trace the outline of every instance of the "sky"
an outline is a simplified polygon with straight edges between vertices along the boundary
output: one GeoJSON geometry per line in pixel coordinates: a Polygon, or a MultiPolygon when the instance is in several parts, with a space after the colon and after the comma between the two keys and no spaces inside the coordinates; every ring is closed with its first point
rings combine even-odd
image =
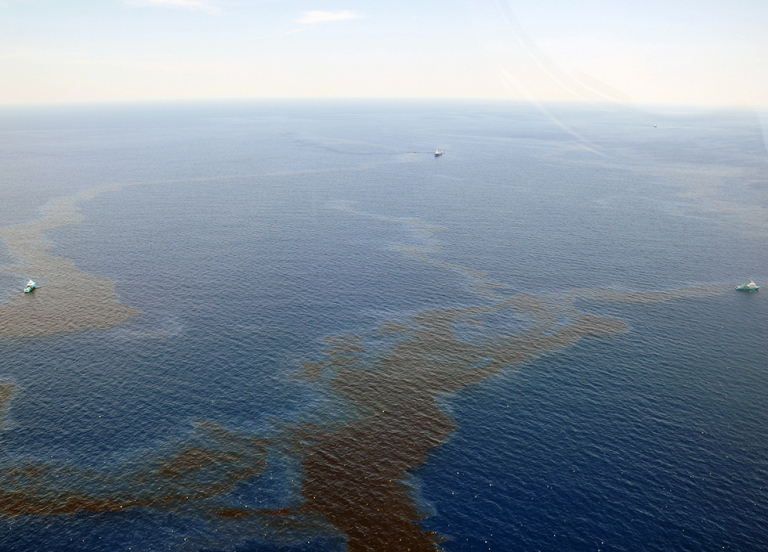
{"type": "Polygon", "coordinates": [[[515,100],[766,107],[768,103],[768,0],[630,0],[527,0],[364,0],[0,0],[0,105],[216,99],[299,98],[482,98],[515,100]]]}

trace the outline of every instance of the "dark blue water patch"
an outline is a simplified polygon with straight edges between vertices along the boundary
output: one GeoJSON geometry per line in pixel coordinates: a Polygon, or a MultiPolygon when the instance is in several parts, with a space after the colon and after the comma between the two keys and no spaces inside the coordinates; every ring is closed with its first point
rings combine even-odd
{"type": "Polygon", "coordinates": [[[189,434],[197,420],[209,420],[226,426],[264,432],[272,426],[271,419],[290,419],[311,404],[317,395],[304,384],[289,375],[287,367],[279,362],[268,341],[244,341],[220,333],[190,332],[182,338],[112,340],[86,333],[78,338],[52,338],[30,345],[24,342],[4,347],[3,379],[10,379],[17,387],[10,419],[11,427],[3,433],[3,454],[34,457],[44,450],[46,458],[60,458],[89,465],[111,464],[128,454],[189,434]]]}
{"type": "Polygon", "coordinates": [[[438,511],[423,524],[449,537],[445,550],[567,550],[706,549],[759,550],[766,546],[768,439],[764,421],[768,415],[764,400],[768,379],[765,369],[765,348],[745,332],[723,330],[751,324],[756,332],[764,331],[766,302],[742,306],[741,297],[735,293],[722,298],[624,309],[632,330],[605,342],[586,340],[563,352],[554,353],[463,392],[447,403],[460,428],[417,473],[425,500],[438,511]]]}
{"type": "Polygon", "coordinates": [[[62,228],[50,234],[61,244],[56,251],[74,259],[78,267],[118,280],[117,291],[122,301],[146,311],[163,310],[187,321],[205,319],[205,324],[249,324],[256,327],[295,328],[318,326],[312,341],[340,329],[360,326],[353,319],[361,310],[404,310],[411,312],[456,301],[464,283],[460,278],[398,253],[392,246],[414,243],[414,238],[398,224],[347,214],[331,207],[326,199],[348,193],[343,189],[320,189],[314,199],[303,189],[280,179],[246,180],[225,184],[185,183],[144,188],[132,188],[101,196],[82,208],[87,219],[76,228],[62,228]],[[295,320],[282,322],[272,316],[278,312],[295,320]]]}
{"type": "Polygon", "coordinates": [[[265,538],[263,532],[253,528],[247,528],[240,537],[233,538],[240,543],[233,546],[229,543],[216,545],[225,539],[218,538],[216,528],[201,522],[197,519],[174,515],[158,510],[149,510],[126,513],[80,514],[73,517],[34,519],[18,518],[15,523],[0,527],[0,547],[10,552],[24,551],[39,552],[53,549],[68,552],[96,551],[101,552],[147,550],[198,550],[206,552],[235,551],[239,552],[264,551],[284,552],[305,551],[332,551],[344,549],[344,539],[338,536],[312,535],[305,537],[284,538],[284,542],[275,542],[274,538],[265,538]]]}
{"type": "Polygon", "coordinates": [[[235,548],[236,552],[293,552],[297,551],[320,552],[326,552],[344,549],[344,542],[339,539],[315,538],[293,545],[279,545],[268,542],[256,542],[235,548]]]}

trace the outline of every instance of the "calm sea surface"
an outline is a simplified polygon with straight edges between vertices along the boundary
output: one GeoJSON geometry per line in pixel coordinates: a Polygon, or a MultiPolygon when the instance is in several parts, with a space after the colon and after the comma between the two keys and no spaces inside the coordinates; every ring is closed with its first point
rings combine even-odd
{"type": "Polygon", "coordinates": [[[12,551],[535,550],[768,550],[768,155],[759,118],[752,111],[682,112],[610,107],[533,106],[501,103],[270,103],[2,109],[0,115],[0,258],[0,551],[12,551]],[[732,288],[753,278],[764,290],[741,294],[732,288]],[[26,297],[19,293],[29,277],[41,287],[26,297]]]}

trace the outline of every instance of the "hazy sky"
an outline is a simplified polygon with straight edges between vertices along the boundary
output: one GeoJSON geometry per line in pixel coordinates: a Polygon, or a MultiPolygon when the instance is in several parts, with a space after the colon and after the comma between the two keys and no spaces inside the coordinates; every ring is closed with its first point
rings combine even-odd
{"type": "Polygon", "coordinates": [[[507,0],[368,0],[0,0],[0,104],[227,98],[304,97],[444,97],[768,106],[768,0],[587,0],[579,2],[560,0],[513,1],[507,0]]]}

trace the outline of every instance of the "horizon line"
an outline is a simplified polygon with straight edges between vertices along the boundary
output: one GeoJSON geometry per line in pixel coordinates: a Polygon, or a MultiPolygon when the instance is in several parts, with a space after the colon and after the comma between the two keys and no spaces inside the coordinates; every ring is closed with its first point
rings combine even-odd
{"type": "Polygon", "coordinates": [[[759,111],[768,110],[768,103],[761,105],[741,103],[693,103],[639,101],[601,101],[542,99],[483,97],[400,96],[265,96],[263,97],[173,98],[106,100],[31,102],[0,102],[0,109],[25,108],[85,107],[173,105],[194,104],[216,104],[229,103],[234,104],[284,102],[288,103],[329,102],[350,102],[361,103],[366,102],[389,103],[407,102],[420,103],[430,102],[451,103],[502,103],[528,105],[542,104],[555,105],[628,107],[641,108],[706,109],[741,110],[749,109],[759,111]]]}

